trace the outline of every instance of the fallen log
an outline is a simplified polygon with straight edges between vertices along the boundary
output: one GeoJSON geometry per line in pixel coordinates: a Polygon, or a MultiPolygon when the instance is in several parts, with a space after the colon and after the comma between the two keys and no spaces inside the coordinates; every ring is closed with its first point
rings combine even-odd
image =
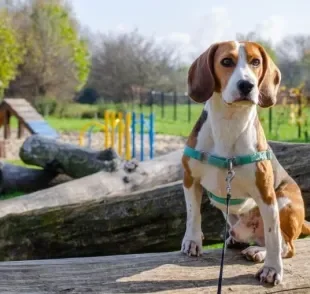
{"type": "MultiPolygon", "coordinates": [[[[181,171],[180,158],[183,150],[178,150],[170,154],[140,163],[137,171],[127,174],[128,179],[124,182],[124,174],[120,171],[113,173],[101,172],[48,189],[13,199],[5,200],[0,203],[0,260],[11,260],[103,255],[114,254],[178,250],[185,230],[186,213],[181,180],[175,183],[166,184],[172,181],[178,181],[181,177],[181,171]]],[[[309,220],[310,216],[310,144],[291,144],[270,142],[280,161],[301,186],[307,208],[306,212],[309,220]]],[[[223,233],[223,219],[219,211],[210,206],[208,198],[204,196],[202,209],[203,229],[205,236],[205,243],[221,242],[223,233]]]]}
{"type": "Polygon", "coordinates": [[[114,151],[115,150],[109,148],[102,151],[96,151],[89,149],[80,147],[76,145],[66,143],[62,143],[56,140],[46,137],[38,135],[32,135],[26,139],[20,149],[19,157],[27,164],[41,167],[44,169],[59,173],[63,173],[73,178],[80,178],[102,170],[110,172],[118,170],[120,166],[120,159],[114,151]]]}
{"type": "MultiPolygon", "coordinates": [[[[220,250],[206,250],[201,258],[186,257],[177,252],[149,254],[85,258],[14,262],[0,262],[0,269],[4,274],[0,275],[0,293],[6,293],[118,293],[160,293],[173,294],[186,293],[190,294],[203,293],[217,293],[217,286],[221,254],[220,250]]],[[[305,257],[310,255],[310,239],[296,241],[297,254],[294,258],[284,260],[284,278],[282,283],[273,287],[267,287],[254,278],[254,274],[262,266],[243,259],[237,250],[228,249],[226,253],[223,280],[222,293],[293,293],[306,294],[310,292],[310,282],[309,278],[310,266],[309,262],[305,262],[305,257]]]]}
{"type": "Polygon", "coordinates": [[[0,195],[9,194],[9,193],[18,192],[29,193],[48,188],[71,180],[71,178],[65,175],[59,175],[56,172],[39,169],[24,167],[7,163],[0,163],[0,195]]]}

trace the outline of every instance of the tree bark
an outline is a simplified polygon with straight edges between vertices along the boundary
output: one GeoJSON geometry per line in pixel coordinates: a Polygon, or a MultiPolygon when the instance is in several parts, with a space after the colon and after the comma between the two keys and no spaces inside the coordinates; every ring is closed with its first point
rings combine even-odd
{"type": "Polygon", "coordinates": [[[0,195],[9,194],[9,193],[18,192],[29,193],[48,188],[71,180],[71,178],[65,175],[58,175],[56,172],[39,169],[30,168],[6,163],[0,163],[0,195]]]}
{"type": "Polygon", "coordinates": [[[59,173],[63,173],[73,178],[80,178],[102,170],[111,172],[120,168],[120,160],[115,152],[110,148],[99,152],[77,146],[72,144],[62,143],[56,140],[37,135],[32,135],[27,138],[20,149],[20,158],[27,164],[38,166],[51,171],[59,173]]]}
{"type": "MultiPolygon", "coordinates": [[[[182,171],[180,162],[182,149],[149,161],[141,162],[136,171],[128,174],[121,170],[114,173],[102,172],[21,197],[0,202],[0,260],[33,259],[118,254],[178,250],[185,230],[186,212],[181,179],[182,171]],[[124,174],[129,178],[124,182],[124,174]]],[[[301,187],[305,201],[307,218],[310,219],[310,144],[293,144],[270,142],[272,147],[279,160],[301,187]]],[[[222,242],[224,223],[222,215],[219,211],[210,205],[207,197],[203,197],[202,210],[202,226],[205,237],[205,243],[222,242]]]]}

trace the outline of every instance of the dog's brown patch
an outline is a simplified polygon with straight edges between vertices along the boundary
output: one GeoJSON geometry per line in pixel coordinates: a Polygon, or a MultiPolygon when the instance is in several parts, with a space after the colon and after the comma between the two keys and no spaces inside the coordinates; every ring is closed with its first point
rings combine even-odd
{"type": "MultiPolygon", "coordinates": [[[[276,195],[274,189],[274,177],[272,165],[270,160],[265,160],[256,163],[256,185],[261,195],[263,202],[267,204],[267,205],[271,205],[275,203],[276,199],[276,195]]],[[[268,145],[262,126],[257,116],[255,124],[257,133],[257,151],[264,151],[268,149],[268,145]]]]}
{"type": "Polygon", "coordinates": [[[231,58],[234,62],[236,65],[238,62],[238,49],[235,42],[223,42],[218,48],[214,56],[214,73],[216,84],[218,87],[219,91],[223,91],[226,87],[228,83],[230,78],[232,75],[235,68],[236,67],[225,67],[221,64],[221,60],[225,58],[231,58]]]}
{"type": "Polygon", "coordinates": [[[295,250],[293,245],[292,240],[297,239],[301,233],[302,229],[302,225],[304,221],[305,215],[304,204],[300,189],[296,183],[292,180],[288,178],[288,179],[283,181],[276,190],[276,194],[277,198],[281,198],[286,197],[292,201],[284,207],[280,210],[280,224],[283,237],[289,247],[289,255],[292,254],[294,255],[295,250]]]}
{"type": "MultiPolygon", "coordinates": [[[[206,122],[208,114],[207,111],[203,110],[195,125],[190,134],[186,143],[188,147],[194,148],[196,147],[198,134],[201,129],[203,124],[206,122]]],[[[182,159],[182,163],[184,170],[183,183],[186,188],[190,188],[193,185],[194,179],[192,176],[190,168],[188,163],[190,159],[188,156],[183,155],[182,159]]]]}

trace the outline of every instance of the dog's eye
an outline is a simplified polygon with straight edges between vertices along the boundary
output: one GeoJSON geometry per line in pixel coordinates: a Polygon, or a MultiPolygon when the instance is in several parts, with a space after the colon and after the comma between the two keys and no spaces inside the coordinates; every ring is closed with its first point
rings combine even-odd
{"type": "Polygon", "coordinates": [[[260,60],[258,59],[254,59],[251,61],[251,65],[255,67],[259,66],[260,64],[260,60]]]}
{"type": "Polygon", "coordinates": [[[230,67],[234,66],[234,61],[230,58],[225,58],[221,60],[221,64],[225,67],[230,67]]]}

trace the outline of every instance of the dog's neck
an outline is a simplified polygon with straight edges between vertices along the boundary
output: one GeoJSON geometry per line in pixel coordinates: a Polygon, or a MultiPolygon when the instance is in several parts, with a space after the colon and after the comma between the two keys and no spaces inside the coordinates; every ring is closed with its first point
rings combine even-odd
{"type": "Polygon", "coordinates": [[[205,109],[208,113],[207,126],[205,127],[211,129],[212,139],[211,150],[206,150],[221,156],[227,157],[234,156],[255,152],[256,152],[257,138],[256,125],[255,123],[258,115],[256,105],[227,105],[219,94],[215,94],[205,105],[205,109]]]}

